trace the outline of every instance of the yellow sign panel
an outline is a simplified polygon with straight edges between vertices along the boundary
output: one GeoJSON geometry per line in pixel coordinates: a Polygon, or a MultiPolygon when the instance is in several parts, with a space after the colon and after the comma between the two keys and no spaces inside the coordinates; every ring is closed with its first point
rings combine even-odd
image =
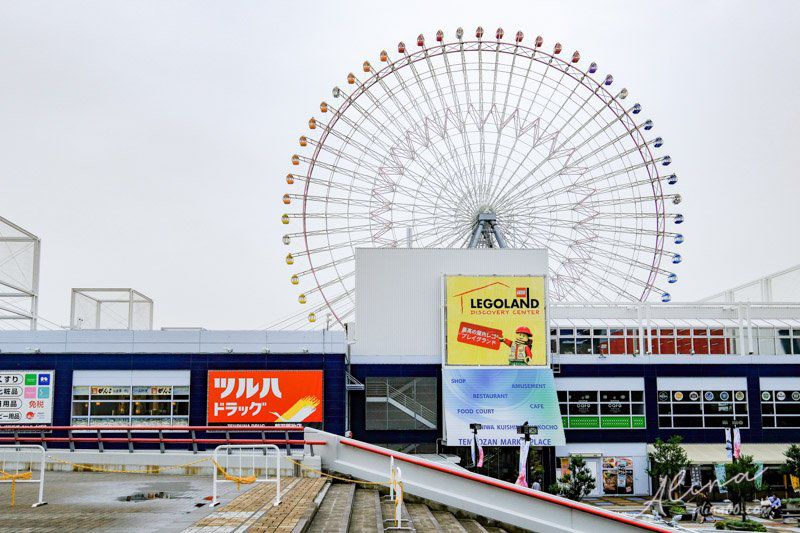
{"type": "Polygon", "coordinates": [[[542,276],[446,276],[446,290],[447,364],[454,365],[541,366],[547,365],[547,341],[545,315],[545,282],[542,276]]]}

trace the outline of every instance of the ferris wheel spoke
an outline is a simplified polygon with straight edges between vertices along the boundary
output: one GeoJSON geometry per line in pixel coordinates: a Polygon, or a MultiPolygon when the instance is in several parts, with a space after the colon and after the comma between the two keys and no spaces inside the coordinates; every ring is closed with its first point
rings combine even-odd
{"type": "MultiPolygon", "coordinates": [[[[649,229],[642,227],[618,226],[598,223],[594,221],[596,217],[583,221],[580,225],[588,231],[618,234],[623,233],[639,234],[649,236],[659,236],[664,235],[674,237],[678,233],[665,232],[649,229]]],[[[576,222],[554,220],[553,225],[572,228],[576,226],[576,222]]]]}
{"type": "MultiPolygon", "coordinates": [[[[454,77],[454,73],[451,68],[448,54],[442,53],[442,59],[444,64],[450,90],[455,105],[454,112],[460,119],[461,115],[461,105],[454,77]]],[[[459,128],[461,135],[461,141],[464,148],[468,168],[473,168],[474,164],[474,155],[471,149],[471,144],[468,140],[466,132],[466,128],[459,128]]],[[[469,109],[469,91],[466,91],[467,97],[467,105],[466,109],[469,109]]],[[[463,43],[460,43],[459,49],[463,48],[463,43]]],[[[467,65],[464,65],[465,70],[467,65]]],[[[466,76],[466,69],[464,72],[466,76]]],[[[442,46],[444,50],[444,44],[442,46]]]]}
{"type": "MultiPolygon", "coordinates": [[[[416,73],[416,67],[411,63],[412,69],[417,85],[422,87],[431,115],[426,116],[415,98],[411,94],[407,82],[399,71],[392,71],[404,93],[419,117],[419,122],[415,124],[410,120],[409,128],[402,139],[407,144],[411,157],[418,156],[420,152],[411,144],[416,140],[422,141],[420,145],[432,147],[435,156],[438,160],[428,164],[433,168],[437,168],[442,162],[449,173],[460,178],[456,169],[451,167],[450,159],[443,154],[435,143],[431,142],[430,133],[431,120],[435,122],[436,118],[432,105],[420,82],[419,77],[416,73]],[[418,128],[422,129],[419,133],[415,131],[418,128]]],[[[399,109],[405,109],[405,105],[397,104],[399,109]]],[[[446,180],[441,183],[441,186],[447,188],[446,180]]],[[[437,129],[444,128],[435,123],[437,129]]],[[[461,179],[462,185],[469,185],[461,179]]]]}
{"type": "MultiPolygon", "coordinates": [[[[441,129],[446,130],[449,125],[449,120],[461,121],[457,107],[454,112],[447,103],[440,85],[430,58],[426,51],[425,55],[426,61],[431,72],[435,74],[431,75],[440,103],[442,115],[441,120],[441,129]]],[[[457,154],[457,149],[448,134],[444,139],[450,159],[454,161],[458,159],[457,154]]],[[[471,189],[469,181],[459,173],[460,180],[465,184],[467,189],[471,189]]],[[[439,121],[438,113],[433,113],[433,121],[439,121]]],[[[422,82],[418,78],[418,85],[423,86],[422,82]]],[[[463,133],[462,137],[466,142],[466,135],[463,133]]],[[[478,197],[473,190],[476,199],[478,197]]]]}
{"type": "MultiPolygon", "coordinates": [[[[556,149],[555,146],[560,135],[559,131],[554,132],[552,135],[553,146],[551,148],[551,154],[557,154],[561,156],[567,155],[566,163],[557,170],[538,180],[533,183],[533,187],[542,187],[547,183],[556,177],[565,174],[583,173],[584,169],[575,163],[566,164],[571,160],[571,156],[582,148],[585,144],[610,128],[615,124],[614,119],[603,124],[591,137],[572,147],[566,153],[563,149],[567,141],[561,142],[556,149]]],[[[535,177],[536,173],[546,161],[542,161],[542,163],[524,175],[511,189],[512,190],[523,185],[530,177],[535,177]]],[[[522,163],[520,163],[510,175],[509,183],[521,168],[522,163]]],[[[590,122],[594,120],[599,115],[603,108],[601,108],[593,117],[590,122]]],[[[504,191],[500,192],[508,196],[504,191]]],[[[506,199],[505,195],[502,199],[506,199]]]]}
{"type": "Polygon", "coordinates": [[[354,260],[354,255],[352,254],[337,259],[337,260],[315,266],[302,271],[296,272],[294,275],[301,279],[306,276],[315,272],[318,273],[325,271],[326,269],[335,268],[337,264],[345,264],[349,262],[354,260]]]}
{"type": "MultiPolygon", "coordinates": [[[[579,272],[591,278],[602,286],[607,288],[611,287],[616,291],[618,296],[623,296],[627,299],[636,299],[639,297],[626,290],[624,285],[619,285],[619,280],[625,283],[634,282],[638,282],[637,278],[632,278],[627,274],[620,271],[614,268],[608,263],[602,265],[592,260],[591,256],[587,251],[583,250],[583,256],[568,257],[563,254],[556,252],[561,257],[561,263],[560,267],[571,274],[580,276],[579,272]],[[613,273],[613,277],[609,275],[613,273]]],[[[644,289],[646,284],[642,283],[644,289]]]]}
{"type": "MultiPolygon", "coordinates": [[[[551,266],[551,279],[563,280],[567,278],[571,279],[571,284],[573,288],[580,287],[581,273],[586,269],[589,262],[579,262],[572,258],[568,257],[557,249],[551,248],[547,250],[558,258],[560,267],[564,269],[564,273],[560,273],[558,269],[551,266]]],[[[609,299],[597,288],[606,286],[601,283],[595,286],[591,284],[585,284],[581,286],[590,293],[590,295],[597,297],[604,301],[609,299]]]]}

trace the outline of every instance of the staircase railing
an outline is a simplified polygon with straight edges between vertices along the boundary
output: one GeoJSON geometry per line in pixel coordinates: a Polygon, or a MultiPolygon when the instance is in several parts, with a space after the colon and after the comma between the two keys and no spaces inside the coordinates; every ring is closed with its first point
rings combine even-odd
{"type": "MultiPolygon", "coordinates": [[[[437,413],[386,382],[377,382],[370,380],[366,386],[366,393],[367,397],[385,397],[393,400],[418,415],[425,420],[435,425],[437,418],[437,413]]],[[[413,417],[417,420],[420,418],[413,417]]]]}

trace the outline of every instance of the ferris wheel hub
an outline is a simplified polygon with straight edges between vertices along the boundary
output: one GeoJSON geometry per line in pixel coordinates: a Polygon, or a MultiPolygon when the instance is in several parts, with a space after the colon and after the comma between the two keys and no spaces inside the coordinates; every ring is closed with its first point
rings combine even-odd
{"type": "Polygon", "coordinates": [[[468,247],[471,248],[485,247],[492,248],[508,248],[507,244],[499,225],[497,219],[495,212],[490,210],[486,210],[479,213],[472,234],[468,247]]]}

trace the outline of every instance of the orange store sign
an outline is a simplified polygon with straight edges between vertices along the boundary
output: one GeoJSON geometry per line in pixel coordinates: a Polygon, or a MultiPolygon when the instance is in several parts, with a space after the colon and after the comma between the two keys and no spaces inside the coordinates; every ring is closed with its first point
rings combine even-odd
{"type": "Polygon", "coordinates": [[[280,371],[260,370],[234,370],[232,371],[208,371],[208,396],[207,417],[208,423],[248,424],[298,422],[322,422],[323,370],[280,371]]]}

